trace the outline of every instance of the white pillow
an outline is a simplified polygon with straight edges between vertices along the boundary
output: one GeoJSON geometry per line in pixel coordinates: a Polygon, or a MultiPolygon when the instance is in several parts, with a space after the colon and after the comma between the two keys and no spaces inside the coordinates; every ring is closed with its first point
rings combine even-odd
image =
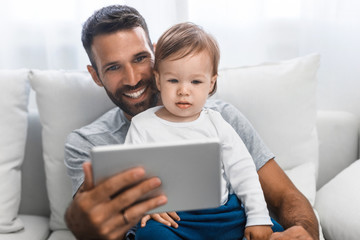
{"type": "Polygon", "coordinates": [[[27,110],[29,91],[28,72],[25,68],[20,70],[0,70],[0,110],[1,114],[0,121],[0,233],[8,233],[20,230],[25,226],[17,216],[20,202],[21,188],[21,173],[20,168],[23,161],[25,149],[25,145],[27,133],[27,110]]]}
{"type": "MultiPolygon", "coordinates": [[[[285,170],[290,170],[307,162],[311,162],[316,169],[309,169],[315,175],[308,179],[309,183],[306,190],[302,187],[303,192],[308,199],[312,202],[315,197],[317,166],[318,166],[318,142],[316,130],[316,75],[320,58],[318,54],[312,54],[307,56],[279,62],[266,63],[254,66],[225,69],[219,71],[218,86],[216,97],[228,101],[233,104],[249,119],[264,141],[275,154],[277,163],[285,170]]],[[[298,181],[303,177],[306,177],[306,173],[299,171],[292,171],[290,177],[297,186],[304,185],[298,181]]]]}
{"type": "Polygon", "coordinates": [[[71,181],[67,175],[64,163],[64,146],[67,135],[73,130],[88,124],[110,109],[114,107],[103,88],[97,86],[93,81],[87,72],[73,71],[43,71],[37,70],[31,72],[30,77],[31,86],[35,90],[40,119],[43,127],[42,137],[43,141],[43,149],[47,186],[49,197],[51,214],[50,219],[50,228],[53,230],[66,229],[66,225],[64,221],[64,214],[67,207],[72,198],[71,188],[71,181]]]}
{"type": "Polygon", "coordinates": [[[326,239],[333,240],[343,239],[350,240],[358,240],[360,236],[360,189],[359,185],[360,179],[360,160],[357,160],[351,165],[322,187],[318,192],[316,198],[315,206],[320,216],[324,235],[326,239]]]}

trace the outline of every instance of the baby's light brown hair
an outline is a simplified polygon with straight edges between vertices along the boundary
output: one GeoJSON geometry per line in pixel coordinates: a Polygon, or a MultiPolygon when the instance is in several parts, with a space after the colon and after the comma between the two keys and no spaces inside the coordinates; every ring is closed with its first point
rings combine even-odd
{"type": "MultiPolygon", "coordinates": [[[[159,69],[159,64],[164,60],[170,57],[174,60],[178,60],[191,54],[196,54],[204,51],[208,52],[211,59],[212,65],[212,76],[218,75],[218,66],[220,58],[220,52],[217,41],[208,33],[204,31],[201,27],[195,24],[188,22],[185,23],[180,23],[173,26],[164,33],[162,35],[159,39],[156,45],[155,52],[155,60],[154,69],[157,73],[159,69]]],[[[216,91],[216,81],[214,87],[209,96],[213,95],[216,91]]]]}

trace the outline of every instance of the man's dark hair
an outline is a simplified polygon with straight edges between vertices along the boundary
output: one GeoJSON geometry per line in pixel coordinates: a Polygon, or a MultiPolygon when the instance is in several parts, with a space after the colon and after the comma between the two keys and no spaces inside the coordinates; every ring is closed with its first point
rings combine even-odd
{"type": "Polygon", "coordinates": [[[153,49],[150,38],[148,29],[145,20],[136,9],[125,5],[111,5],[98,10],[91,16],[87,20],[83,25],[82,34],[81,39],[84,47],[88,55],[90,61],[94,69],[98,72],[94,57],[91,50],[91,46],[93,43],[94,37],[104,34],[108,34],[116,32],[120,30],[126,30],[134,28],[139,27],[143,28],[147,37],[148,43],[151,49],[153,49]]]}

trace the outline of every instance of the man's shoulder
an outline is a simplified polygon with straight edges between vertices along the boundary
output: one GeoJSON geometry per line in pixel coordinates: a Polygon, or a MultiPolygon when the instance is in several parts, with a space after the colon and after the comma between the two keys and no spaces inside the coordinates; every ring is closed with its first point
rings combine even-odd
{"type": "Polygon", "coordinates": [[[255,131],[252,126],[250,122],[248,120],[235,106],[228,102],[218,99],[209,99],[206,103],[205,107],[216,111],[220,113],[222,118],[228,123],[229,123],[232,128],[238,133],[243,140],[245,142],[247,141],[243,139],[249,136],[253,136],[255,131]]]}
{"type": "Polygon", "coordinates": [[[122,111],[118,108],[117,107],[110,110],[102,115],[94,121],[87,125],[75,130],[75,132],[84,133],[82,134],[88,135],[111,131],[112,129],[117,127],[118,124],[123,122],[122,119],[122,111]]]}
{"type": "Polygon", "coordinates": [[[208,99],[205,105],[205,107],[216,111],[220,113],[225,120],[230,123],[236,119],[236,121],[247,121],[246,117],[233,105],[230,103],[220,99],[211,98],[209,99],[208,99]]]}
{"type": "Polygon", "coordinates": [[[94,144],[97,145],[97,142],[102,140],[112,142],[115,140],[116,142],[120,141],[121,142],[127,131],[130,123],[126,118],[121,109],[117,107],[110,110],[102,115],[94,121],[87,125],[75,130],[69,135],[68,140],[72,137],[87,139],[87,141],[94,141],[94,144]],[[116,136],[122,138],[117,140],[109,138],[116,138],[116,136]]]}
{"type": "Polygon", "coordinates": [[[205,107],[211,109],[215,110],[219,112],[232,110],[236,110],[236,108],[230,103],[220,99],[214,98],[209,98],[206,102],[205,107]]]}

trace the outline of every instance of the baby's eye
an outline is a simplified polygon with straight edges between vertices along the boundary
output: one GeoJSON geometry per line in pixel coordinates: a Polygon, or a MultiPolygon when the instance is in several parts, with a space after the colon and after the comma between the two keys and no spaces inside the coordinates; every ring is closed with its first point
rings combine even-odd
{"type": "Polygon", "coordinates": [[[198,84],[203,83],[199,80],[192,80],[192,82],[190,83],[194,84],[198,84]]]}
{"type": "Polygon", "coordinates": [[[179,81],[176,79],[169,79],[168,82],[173,83],[177,83],[179,81]]]}

